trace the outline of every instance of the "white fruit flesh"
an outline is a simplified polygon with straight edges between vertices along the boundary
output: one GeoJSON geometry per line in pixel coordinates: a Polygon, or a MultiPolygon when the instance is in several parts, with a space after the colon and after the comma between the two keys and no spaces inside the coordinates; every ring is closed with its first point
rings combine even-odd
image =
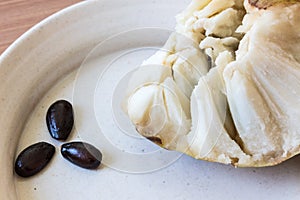
{"type": "Polygon", "coordinates": [[[139,132],[146,137],[151,138],[155,137],[161,141],[161,145],[169,149],[180,150],[182,144],[178,144],[178,140],[183,141],[185,136],[190,130],[191,125],[190,104],[190,98],[192,91],[200,78],[209,71],[209,67],[206,55],[201,52],[197,44],[185,37],[177,33],[173,33],[170,37],[165,46],[153,56],[146,60],[138,70],[131,77],[128,87],[129,94],[127,104],[127,112],[129,117],[136,127],[139,132]]]}
{"type": "Polygon", "coordinates": [[[220,61],[217,62],[217,67],[211,69],[207,76],[201,78],[198,85],[193,92],[191,99],[192,121],[192,131],[188,135],[189,154],[198,159],[200,159],[229,164],[242,164],[250,162],[250,156],[246,155],[241,148],[235,141],[236,137],[234,127],[228,116],[229,108],[228,110],[227,101],[225,93],[225,87],[222,75],[225,66],[232,61],[233,58],[229,52],[223,52],[219,57],[220,61]],[[229,130],[231,134],[228,133],[229,130]]]}
{"type": "Polygon", "coordinates": [[[128,87],[127,112],[129,117],[140,133],[146,137],[159,139],[160,145],[168,149],[180,151],[199,159],[245,167],[252,166],[268,166],[277,164],[299,153],[300,149],[300,128],[297,124],[300,120],[300,85],[300,4],[279,3],[266,9],[259,9],[250,5],[247,0],[193,0],[191,4],[187,9],[177,16],[177,23],[176,32],[169,39],[163,49],[145,61],[132,77],[128,87]],[[211,60],[211,64],[207,63],[207,54],[211,60]]]}
{"type": "Polygon", "coordinates": [[[224,75],[227,91],[227,96],[234,121],[238,132],[244,144],[245,151],[249,154],[261,165],[270,165],[283,161],[299,152],[300,140],[300,127],[298,123],[300,119],[300,115],[298,111],[300,108],[300,46],[300,6],[296,4],[283,8],[279,5],[263,11],[252,26],[247,32],[240,45],[240,49],[237,53],[237,60],[226,67],[224,75]]]}

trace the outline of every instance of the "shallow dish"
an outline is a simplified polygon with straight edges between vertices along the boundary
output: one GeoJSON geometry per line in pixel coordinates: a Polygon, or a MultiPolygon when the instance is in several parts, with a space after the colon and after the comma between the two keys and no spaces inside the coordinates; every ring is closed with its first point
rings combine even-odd
{"type": "Polygon", "coordinates": [[[162,150],[133,133],[132,128],[121,111],[121,101],[128,74],[137,67],[139,63],[153,53],[162,45],[175,24],[174,16],[187,5],[190,1],[168,0],[156,1],[134,0],[126,1],[119,0],[85,1],[66,9],[41,22],[21,37],[0,56],[0,74],[2,82],[0,86],[0,130],[0,199],[133,199],[268,199],[298,199],[300,194],[300,156],[296,157],[276,167],[236,169],[232,167],[193,159],[177,153],[162,150]],[[73,103],[75,110],[75,128],[68,141],[81,140],[91,142],[103,151],[103,165],[97,170],[90,171],[79,168],[65,161],[59,153],[61,142],[54,141],[47,132],[45,121],[45,113],[49,105],[57,99],[68,99],[73,103]],[[13,165],[16,154],[28,145],[41,140],[54,144],[56,148],[56,154],[48,167],[39,174],[29,179],[18,178],[13,171],[13,165]]]}

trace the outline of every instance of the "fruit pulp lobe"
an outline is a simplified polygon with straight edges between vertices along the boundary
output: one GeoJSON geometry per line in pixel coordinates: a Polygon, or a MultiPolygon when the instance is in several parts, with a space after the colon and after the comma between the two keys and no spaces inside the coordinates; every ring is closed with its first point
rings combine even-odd
{"type": "Polygon", "coordinates": [[[139,133],[148,138],[159,138],[163,146],[173,149],[178,149],[177,144],[182,135],[186,135],[189,131],[190,127],[190,103],[189,98],[194,87],[197,83],[200,77],[207,73],[209,67],[207,58],[195,42],[177,33],[173,33],[167,41],[165,46],[153,56],[144,62],[140,68],[132,75],[128,85],[128,95],[125,103],[126,111],[130,119],[135,125],[139,133]]]}
{"type": "MultiPolygon", "coordinates": [[[[282,7],[279,5],[261,11],[259,16],[247,31],[245,36],[240,45],[242,48],[237,53],[237,60],[227,66],[224,72],[224,77],[227,90],[227,95],[233,119],[240,136],[244,143],[244,148],[251,153],[254,161],[256,161],[256,166],[267,166],[277,164],[299,153],[300,149],[300,130],[296,121],[300,120],[299,114],[295,112],[299,106],[299,83],[300,73],[299,69],[300,65],[299,61],[300,39],[299,33],[300,25],[300,10],[299,3],[282,7]],[[268,29],[264,28],[266,24],[269,24],[268,29]]],[[[251,13],[248,15],[255,15],[255,13],[251,13]]]]}

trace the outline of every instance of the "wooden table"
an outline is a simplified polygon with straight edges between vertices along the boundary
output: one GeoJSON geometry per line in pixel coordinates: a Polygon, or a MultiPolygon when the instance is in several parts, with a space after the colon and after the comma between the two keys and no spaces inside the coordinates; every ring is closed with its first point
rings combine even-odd
{"type": "Polygon", "coordinates": [[[83,0],[0,0],[0,54],[15,40],[25,32],[31,27],[43,19],[60,10],[66,7],[81,1],[83,0]]]}

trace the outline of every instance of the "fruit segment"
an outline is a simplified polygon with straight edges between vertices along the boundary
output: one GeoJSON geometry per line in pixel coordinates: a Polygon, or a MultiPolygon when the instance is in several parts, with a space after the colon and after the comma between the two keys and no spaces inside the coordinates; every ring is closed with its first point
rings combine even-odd
{"type": "Polygon", "coordinates": [[[176,33],[172,34],[164,47],[154,55],[145,61],[138,70],[134,73],[128,86],[128,94],[126,100],[127,114],[141,135],[159,143],[162,147],[183,152],[197,159],[223,163],[243,167],[258,167],[276,165],[300,153],[300,113],[300,34],[300,1],[292,0],[278,1],[252,0],[193,0],[191,4],[181,13],[177,17],[176,33]]]}

